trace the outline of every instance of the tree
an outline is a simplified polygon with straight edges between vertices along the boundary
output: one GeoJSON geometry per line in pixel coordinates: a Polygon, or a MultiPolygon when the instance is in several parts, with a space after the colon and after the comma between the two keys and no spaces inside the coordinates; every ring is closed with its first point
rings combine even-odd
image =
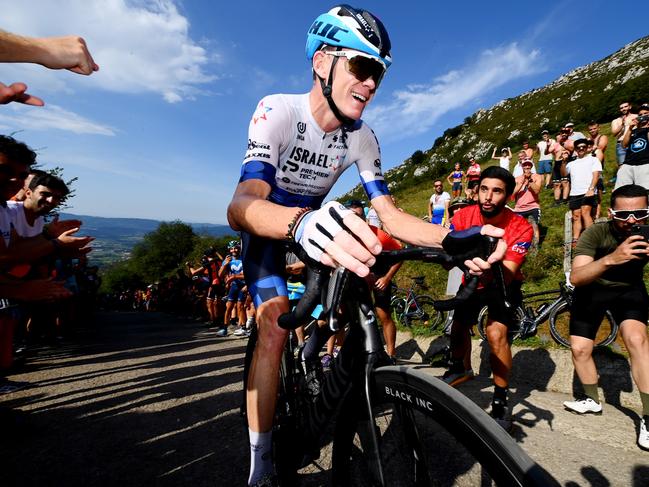
{"type": "Polygon", "coordinates": [[[162,222],[156,230],[145,235],[142,242],[134,247],[131,259],[134,271],[145,278],[149,282],[154,282],[171,273],[183,265],[194,246],[195,233],[190,225],[179,221],[172,222],[162,222]]]}

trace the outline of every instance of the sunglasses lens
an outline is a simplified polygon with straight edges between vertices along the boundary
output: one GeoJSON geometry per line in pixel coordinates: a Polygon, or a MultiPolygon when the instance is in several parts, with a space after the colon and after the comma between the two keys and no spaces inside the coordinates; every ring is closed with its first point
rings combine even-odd
{"type": "Polygon", "coordinates": [[[360,81],[364,81],[371,77],[378,86],[385,72],[382,64],[375,60],[361,56],[355,56],[347,60],[348,67],[350,72],[360,81]]]}
{"type": "Polygon", "coordinates": [[[618,210],[614,212],[614,218],[621,221],[626,221],[632,217],[636,220],[641,220],[645,219],[649,217],[649,209],[638,209],[636,210],[631,210],[627,211],[623,210],[618,210]]]}

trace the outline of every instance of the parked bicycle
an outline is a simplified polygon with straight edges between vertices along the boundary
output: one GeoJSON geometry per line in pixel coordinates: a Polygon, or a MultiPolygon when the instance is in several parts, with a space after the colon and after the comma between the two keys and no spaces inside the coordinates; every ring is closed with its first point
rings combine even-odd
{"type": "MultiPolygon", "coordinates": [[[[279,387],[273,436],[275,466],[282,485],[297,485],[297,469],[319,457],[320,451],[332,435],[331,480],[332,485],[419,486],[456,484],[478,485],[537,486],[559,485],[538,465],[534,462],[502,428],[479,407],[463,395],[443,382],[419,370],[389,364],[377,325],[371,294],[366,281],[341,268],[331,273],[317,264],[309,263],[307,291],[293,312],[280,316],[279,325],[286,329],[293,329],[306,319],[315,304],[322,301],[326,314],[327,327],[315,329],[299,359],[295,360],[292,341],[288,340],[281,362],[279,387]],[[331,334],[345,327],[349,328],[344,343],[329,372],[325,374],[318,367],[318,353],[331,334]],[[326,294],[320,292],[326,286],[326,294]]],[[[420,260],[428,262],[461,265],[467,255],[455,258],[439,249],[410,248],[383,253],[381,257],[391,263],[403,260],[420,260]]],[[[477,278],[471,278],[464,290],[452,300],[434,303],[447,309],[462,303],[477,286],[477,278]]],[[[245,359],[247,365],[256,344],[256,334],[252,334],[245,359]]]]}
{"type": "Polygon", "coordinates": [[[426,290],[428,288],[424,284],[424,276],[411,277],[412,283],[409,289],[396,288],[392,293],[391,302],[391,308],[394,316],[403,326],[411,326],[419,324],[433,328],[439,326],[444,318],[443,313],[435,309],[434,304],[435,300],[431,296],[424,294],[417,294],[418,289],[426,290]]]}
{"type": "MultiPolygon", "coordinates": [[[[508,330],[510,341],[519,338],[524,339],[536,335],[540,325],[549,319],[549,330],[552,337],[557,343],[565,347],[570,347],[570,336],[569,332],[570,310],[574,288],[566,283],[560,283],[559,289],[555,290],[524,294],[522,305],[515,310],[516,321],[512,327],[508,330]]],[[[602,347],[609,345],[614,341],[618,333],[619,325],[615,320],[608,310],[595,338],[595,346],[602,347]]],[[[487,307],[483,307],[478,317],[477,327],[479,335],[486,340],[486,334],[485,330],[488,317],[487,307]]]]}

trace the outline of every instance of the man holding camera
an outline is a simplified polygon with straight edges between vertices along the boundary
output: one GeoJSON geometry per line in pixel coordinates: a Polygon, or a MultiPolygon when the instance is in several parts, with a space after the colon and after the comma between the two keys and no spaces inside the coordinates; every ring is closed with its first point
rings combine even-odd
{"type": "Polygon", "coordinates": [[[513,194],[515,201],[514,212],[519,215],[528,220],[532,226],[534,233],[532,247],[538,246],[540,236],[539,233],[539,227],[541,212],[539,198],[539,194],[543,186],[543,176],[532,173],[533,164],[530,159],[526,159],[521,162],[523,174],[515,178],[516,184],[513,194]]]}
{"type": "Polygon", "coordinates": [[[630,184],[637,184],[649,190],[649,104],[643,104],[640,109],[637,117],[632,119],[625,125],[622,140],[622,145],[626,150],[626,154],[624,163],[618,170],[615,188],[630,184]]]}
{"type": "Polygon", "coordinates": [[[611,198],[610,220],[593,225],[583,233],[576,247],[570,281],[576,287],[571,311],[570,332],[571,351],[575,370],[584,388],[584,397],[563,403],[565,408],[577,414],[601,414],[602,408],[598,394],[598,376],[592,354],[595,336],[606,311],[610,310],[614,318],[620,325],[620,333],[630,356],[631,372],[640,393],[643,408],[638,443],[641,448],[649,450],[649,340],[647,333],[649,298],[643,278],[643,270],[649,259],[649,226],[637,224],[647,223],[649,216],[649,205],[646,189],[637,185],[625,185],[613,191],[611,198]]]}

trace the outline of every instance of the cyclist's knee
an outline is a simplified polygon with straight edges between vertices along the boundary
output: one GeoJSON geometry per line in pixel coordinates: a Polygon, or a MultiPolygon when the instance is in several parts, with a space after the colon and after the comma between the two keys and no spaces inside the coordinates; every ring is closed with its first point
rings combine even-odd
{"type": "Polygon", "coordinates": [[[259,331],[260,344],[263,348],[275,350],[281,350],[284,345],[288,332],[277,325],[278,316],[288,311],[288,303],[286,299],[279,298],[275,298],[261,304],[257,309],[257,313],[256,320],[258,325],[259,331]]]}
{"type": "Polygon", "coordinates": [[[485,330],[488,342],[491,344],[506,345],[508,344],[508,332],[507,328],[504,324],[497,322],[492,322],[488,324],[485,330]]]}
{"type": "Polygon", "coordinates": [[[581,341],[577,342],[571,341],[571,349],[574,359],[579,361],[583,360],[587,360],[591,358],[592,354],[593,346],[586,343],[581,343],[581,341]]]}

